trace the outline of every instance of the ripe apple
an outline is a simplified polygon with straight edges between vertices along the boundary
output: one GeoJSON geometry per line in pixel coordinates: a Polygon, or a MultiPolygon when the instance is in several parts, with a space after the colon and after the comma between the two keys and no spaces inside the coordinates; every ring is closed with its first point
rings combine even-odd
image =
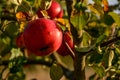
{"type": "Polygon", "coordinates": [[[69,46],[71,49],[72,50],[74,50],[74,46],[73,41],[70,35],[70,32],[69,31],[65,31],[63,34],[63,38],[62,43],[59,49],[57,50],[58,54],[63,55],[61,56],[66,56],[71,54],[71,52],[68,47],[69,46]],[[66,42],[68,45],[67,47],[66,42]]]}
{"type": "Polygon", "coordinates": [[[56,52],[60,46],[62,42],[62,32],[61,30],[57,25],[55,21],[45,18],[40,18],[35,20],[34,20],[28,23],[28,24],[23,34],[25,46],[27,49],[39,56],[43,56],[52,54],[55,50],[56,52]]]}
{"type": "MultiPolygon", "coordinates": [[[[48,16],[52,19],[56,18],[55,17],[59,18],[63,17],[63,10],[58,2],[57,2],[53,0],[51,5],[49,9],[47,10],[46,10],[48,14],[48,16]]],[[[40,18],[44,17],[41,12],[42,11],[41,7],[37,12],[38,17],[40,18]]]]}
{"type": "Polygon", "coordinates": [[[16,39],[16,45],[21,48],[24,47],[25,47],[23,36],[23,33],[21,33],[16,39]]]}
{"type": "Polygon", "coordinates": [[[63,16],[63,11],[59,3],[53,0],[52,3],[49,9],[47,10],[48,14],[53,19],[56,17],[59,18],[63,16]],[[62,15],[61,14],[62,14],[62,15]],[[60,15],[61,15],[61,16],[60,15]]]}

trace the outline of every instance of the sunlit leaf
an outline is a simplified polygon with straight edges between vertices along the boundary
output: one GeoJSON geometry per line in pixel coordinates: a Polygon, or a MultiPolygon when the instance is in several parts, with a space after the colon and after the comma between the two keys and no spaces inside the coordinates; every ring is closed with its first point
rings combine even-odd
{"type": "Polygon", "coordinates": [[[63,25],[65,25],[65,20],[63,18],[59,18],[54,20],[58,21],[57,22],[63,25]]]}
{"type": "Polygon", "coordinates": [[[79,13],[77,14],[73,15],[75,16],[71,16],[70,20],[71,22],[74,26],[74,28],[75,26],[77,30],[82,30],[83,26],[84,28],[86,24],[86,17],[84,13],[79,13]]]}
{"type": "Polygon", "coordinates": [[[19,47],[18,49],[16,48],[12,48],[11,53],[11,57],[10,55],[8,67],[9,67],[11,73],[15,73],[22,70],[22,66],[25,62],[26,64],[26,59],[24,55],[23,57],[23,53],[20,51],[19,47]]]}
{"type": "Polygon", "coordinates": [[[101,3],[101,0],[93,0],[94,2],[98,4],[101,3]]]}
{"type": "Polygon", "coordinates": [[[3,38],[2,39],[3,43],[7,45],[10,45],[11,39],[9,37],[5,37],[3,38]]]}
{"type": "Polygon", "coordinates": [[[50,8],[52,1],[53,0],[41,0],[40,4],[40,8],[46,10],[50,8]]]}
{"type": "Polygon", "coordinates": [[[92,66],[92,67],[94,70],[99,76],[100,78],[101,76],[101,78],[105,76],[106,72],[105,74],[105,70],[104,67],[96,65],[92,66]]]}
{"type": "Polygon", "coordinates": [[[25,21],[23,22],[25,22],[29,16],[30,15],[26,12],[24,12],[20,11],[16,13],[16,17],[19,22],[25,21]]]}
{"type": "Polygon", "coordinates": [[[20,56],[23,56],[22,51],[21,53],[20,48],[16,49],[17,48],[13,48],[11,51],[11,55],[10,60],[16,58],[20,56]]]}
{"type": "Polygon", "coordinates": [[[119,56],[120,54],[120,49],[116,47],[115,50],[115,51],[119,56]]]}
{"type": "Polygon", "coordinates": [[[91,42],[91,37],[88,33],[84,31],[83,33],[83,37],[82,42],[83,42],[83,46],[89,46],[91,42]]]}
{"type": "Polygon", "coordinates": [[[50,69],[50,76],[52,80],[60,80],[63,75],[63,72],[61,66],[57,65],[58,64],[53,64],[50,69]]]}
{"type": "Polygon", "coordinates": [[[112,17],[118,26],[120,27],[120,18],[118,14],[113,12],[109,12],[108,15],[112,16],[112,17]]]}
{"type": "Polygon", "coordinates": [[[94,7],[92,4],[90,4],[87,6],[89,10],[93,12],[99,16],[100,16],[100,12],[96,9],[94,7]]]}
{"type": "Polygon", "coordinates": [[[22,0],[10,0],[10,2],[16,5],[20,5],[22,2],[22,0]]]}
{"type": "Polygon", "coordinates": [[[108,61],[108,65],[109,67],[112,66],[112,62],[114,57],[114,52],[115,51],[111,50],[108,56],[109,56],[108,61]]]}

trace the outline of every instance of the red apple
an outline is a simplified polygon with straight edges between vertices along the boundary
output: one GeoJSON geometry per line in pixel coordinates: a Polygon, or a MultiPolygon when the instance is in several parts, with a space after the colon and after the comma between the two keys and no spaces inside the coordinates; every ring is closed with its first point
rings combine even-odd
{"type": "Polygon", "coordinates": [[[44,18],[41,18],[34,20],[29,23],[28,24],[25,30],[23,35],[24,39],[24,42],[27,49],[39,56],[43,56],[52,54],[55,50],[56,52],[60,46],[62,42],[62,32],[60,28],[58,28],[57,23],[52,20],[44,18]]]}
{"type": "Polygon", "coordinates": [[[58,54],[63,55],[61,56],[66,56],[71,54],[71,52],[68,47],[69,46],[71,49],[72,50],[74,50],[74,46],[73,41],[70,35],[70,32],[69,31],[65,31],[63,34],[63,39],[62,44],[58,50],[57,49],[58,54]],[[68,45],[67,47],[66,42],[68,45]]]}
{"type": "Polygon", "coordinates": [[[49,9],[47,11],[49,16],[53,19],[56,17],[58,18],[63,16],[63,12],[61,7],[59,3],[53,0],[51,5],[49,9]],[[58,16],[61,15],[62,14],[62,16],[58,16]]]}
{"type": "Polygon", "coordinates": [[[23,36],[23,33],[21,33],[16,39],[16,45],[21,48],[24,47],[25,47],[23,36]]]}
{"type": "Polygon", "coordinates": [[[62,18],[63,16],[63,10],[61,10],[59,14],[58,13],[57,18],[62,18]]]}
{"type": "MultiPolygon", "coordinates": [[[[64,17],[63,16],[63,10],[58,2],[57,2],[53,0],[51,5],[49,9],[47,10],[48,16],[50,16],[51,19],[53,19],[57,17],[58,18],[64,17]]],[[[44,17],[41,12],[42,11],[41,7],[37,12],[37,14],[39,18],[43,18],[44,17]]]]}

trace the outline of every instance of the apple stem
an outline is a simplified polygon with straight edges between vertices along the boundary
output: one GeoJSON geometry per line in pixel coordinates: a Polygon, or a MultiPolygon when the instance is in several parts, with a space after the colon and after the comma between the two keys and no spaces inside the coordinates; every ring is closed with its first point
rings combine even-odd
{"type": "Polygon", "coordinates": [[[66,41],[65,43],[67,47],[70,51],[70,55],[74,61],[75,57],[75,54],[66,41]]]}

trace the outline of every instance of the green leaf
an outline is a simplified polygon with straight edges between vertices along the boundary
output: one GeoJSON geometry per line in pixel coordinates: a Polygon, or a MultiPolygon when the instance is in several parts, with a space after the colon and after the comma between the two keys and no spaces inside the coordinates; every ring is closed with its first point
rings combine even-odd
{"type": "Polygon", "coordinates": [[[90,4],[87,6],[89,10],[93,12],[99,16],[103,15],[103,9],[101,5],[101,3],[100,5],[97,1],[97,4],[94,5],[90,4]]]}
{"type": "Polygon", "coordinates": [[[58,64],[53,64],[50,69],[50,76],[52,80],[60,80],[60,79],[63,75],[63,71],[61,67],[62,66],[56,65],[58,64]]]}
{"type": "Polygon", "coordinates": [[[23,55],[19,48],[18,49],[14,48],[11,50],[11,54],[8,66],[10,69],[11,74],[12,73],[15,73],[22,70],[22,64],[26,63],[26,59],[24,55],[23,57],[23,55]]]}
{"type": "MultiPolygon", "coordinates": [[[[38,9],[40,6],[41,0],[34,0],[34,3],[33,6],[34,7],[38,9]]],[[[33,1],[33,0],[30,0],[32,1],[33,1]]]]}
{"type": "Polygon", "coordinates": [[[104,67],[96,65],[92,66],[92,67],[94,70],[99,76],[100,78],[101,76],[101,78],[105,76],[106,72],[105,74],[105,70],[104,67]]]}
{"type": "Polygon", "coordinates": [[[5,21],[3,27],[2,25],[2,29],[6,32],[4,33],[11,37],[13,37],[17,35],[19,27],[18,23],[11,21],[5,21]]]}
{"type": "MultiPolygon", "coordinates": [[[[104,52],[103,62],[105,67],[111,67],[113,63],[113,60],[116,60],[114,59],[115,55],[113,50],[107,49],[106,52],[104,52]]],[[[117,60],[117,57],[116,58],[117,60]]]]}
{"type": "Polygon", "coordinates": [[[95,63],[96,64],[100,63],[102,61],[103,57],[103,55],[98,53],[99,52],[93,51],[90,56],[89,61],[91,64],[95,63]]]}
{"type": "Polygon", "coordinates": [[[99,36],[96,41],[96,45],[99,45],[102,41],[103,43],[103,41],[106,37],[106,35],[104,34],[100,36],[99,36]]]}
{"type": "Polygon", "coordinates": [[[118,14],[113,12],[109,12],[108,15],[112,16],[112,17],[118,26],[120,26],[120,18],[118,14]]]}
{"type": "Polygon", "coordinates": [[[3,39],[2,37],[2,42],[7,45],[10,45],[11,39],[8,37],[4,37],[3,39]]]}
{"type": "Polygon", "coordinates": [[[19,11],[30,12],[31,10],[31,6],[29,1],[25,0],[23,1],[22,1],[21,5],[18,6],[17,11],[19,11]]]}
{"type": "Polygon", "coordinates": [[[24,74],[23,70],[19,72],[18,72],[15,74],[10,74],[7,79],[8,80],[25,80],[25,72],[24,74]]]}
{"type": "Polygon", "coordinates": [[[80,48],[78,47],[74,48],[77,50],[75,51],[82,52],[87,52],[91,50],[95,47],[95,44],[94,44],[89,47],[84,47],[80,48]]]}
{"type": "Polygon", "coordinates": [[[94,2],[98,4],[99,3],[101,3],[101,0],[93,0],[94,2]]]}
{"type": "Polygon", "coordinates": [[[86,24],[86,18],[85,14],[81,12],[81,13],[76,14],[73,16],[71,16],[70,20],[71,22],[74,26],[74,28],[75,26],[78,31],[81,30],[82,30],[82,29],[86,24]]]}
{"type": "MultiPolygon", "coordinates": [[[[113,18],[111,18],[113,17],[108,14],[104,14],[103,18],[101,19],[105,24],[110,25],[111,25],[115,22],[113,18]]],[[[109,27],[108,26],[108,28],[109,28],[109,27]]]]}
{"type": "Polygon", "coordinates": [[[91,37],[88,33],[84,31],[83,33],[83,37],[82,42],[83,42],[83,46],[89,46],[90,45],[89,41],[91,41],[91,37]]]}

